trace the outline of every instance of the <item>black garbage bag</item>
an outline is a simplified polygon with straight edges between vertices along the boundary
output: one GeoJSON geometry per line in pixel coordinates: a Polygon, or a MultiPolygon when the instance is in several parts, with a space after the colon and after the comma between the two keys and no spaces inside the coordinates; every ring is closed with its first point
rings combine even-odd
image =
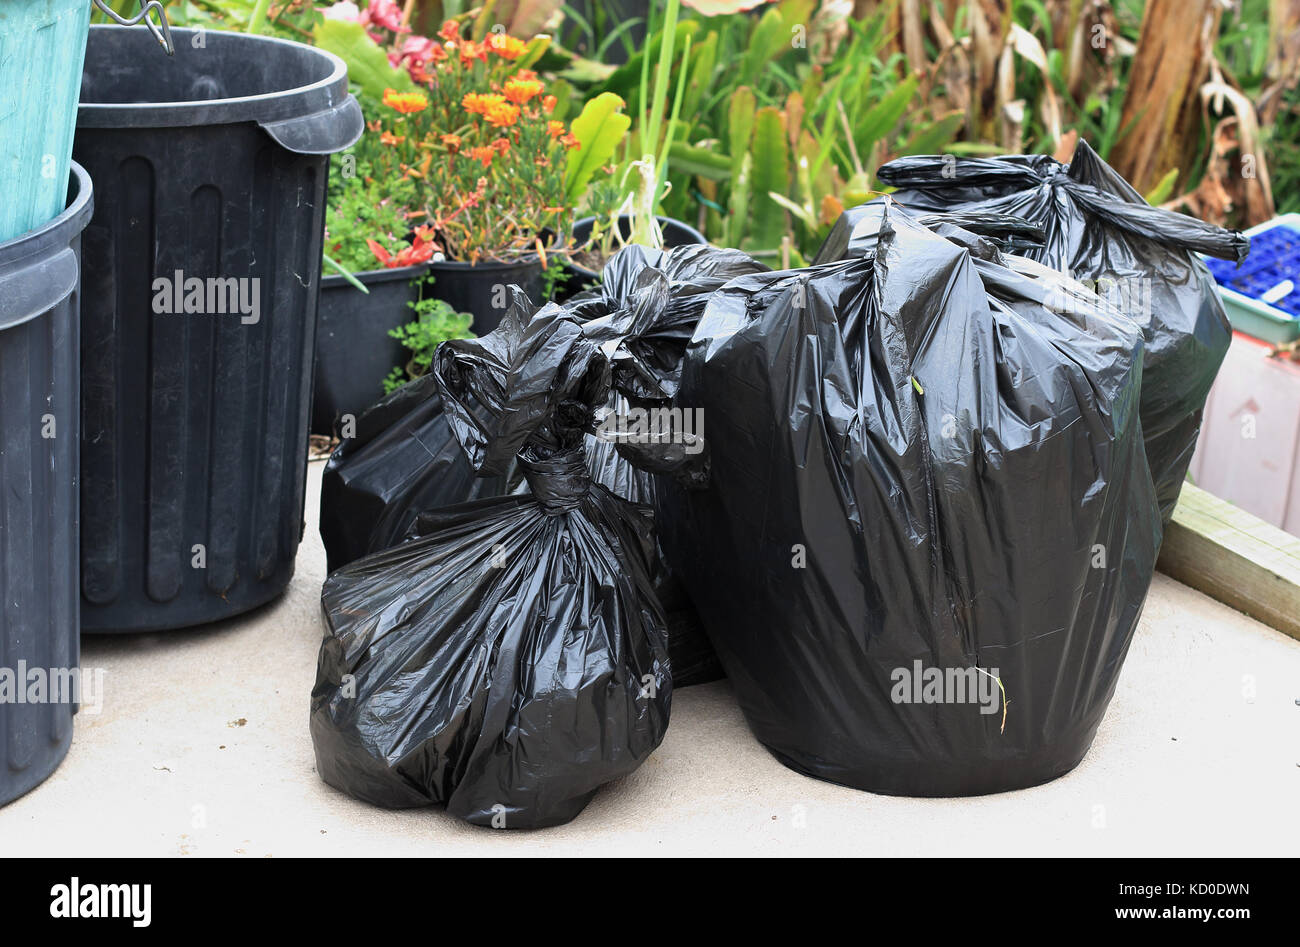
{"type": "Polygon", "coordinates": [[[500,476],[516,457],[532,492],[484,499],[419,514],[411,541],[352,562],[326,579],[321,600],[327,627],[312,697],[311,726],[318,771],[326,782],[364,801],[393,808],[437,804],[471,823],[511,828],[547,827],[574,819],[602,784],[631,772],[659,745],[668,724],[672,688],[662,613],[648,577],[654,552],[650,512],[610,493],[591,479],[581,446],[608,394],[609,362],[565,311],[551,304],[537,312],[516,287],[513,305],[497,330],[481,339],[446,342],[435,353],[434,369],[446,419],[476,472],[500,476]]]}
{"type": "MultiPolygon", "coordinates": [[[[628,417],[631,411],[651,412],[670,409],[679,384],[682,358],[710,294],[734,277],[769,269],[741,251],[694,244],[662,251],[632,245],[618,251],[605,266],[602,285],[564,304],[582,321],[584,334],[601,344],[611,361],[615,390],[605,416],[606,422],[628,417]]],[[[593,477],[618,495],[638,503],[653,504],[659,477],[697,469],[682,443],[668,431],[663,443],[638,444],[625,439],[625,426],[601,424],[600,435],[589,438],[587,449],[593,477]]],[[[652,581],[668,621],[668,643],[675,688],[717,680],[725,674],[682,583],[660,553],[656,558],[652,581]]]]}
{"type": "MultiPolygon", "coordinates": [[[[656,553],[651,564],[652,587],[665,615],[670,665],[675,689],[716,681],[726,675],[681,581],[668,565],[656,542],[656,553]]],[[[656,473],[661,456],[659,452],[637,455],[634,464],[626,455],[627,447],[608,437],[588,435],[585,447],[589,469],[593,479],[616,495],[653,509],[656,473]]],[[[634,406],[624,396],[615,394],[602,420],[627,416],[634,406]]],[[[672,469],[691,468],[685,462],[690,458],[678,458],[672,469]]]]}
{"type": "MultiPolygon", "coordinates": [[[[1111,303],[1144,326],[1146,349],[1141,409],[1146,450],[1165,521],[1172,513],[1195,448],[1206,398],[1231,341],[1231,330],[1214,282],[1197,253],[1228,259],[1244,260],[1250,244],[1242,234],[1215,227],[1185,215],[1153,208],[1082,140],[1067,166],[1046,155],[1014,155],[985,158],[918,156],[901,158],[881,166],[878,177],[899,190],[891,196],[911,209],[972,214],[1008,214],[1043,226],[1047,239],[1044,245],[1020,244],[1017,252],[1069,274],[1108,298],[1111,303]]],[[[816,262],[836,258],[842,251],[842,234],[832,234],[816,262]]]]}
{"type": "Polygon", "coordinates": [[[319,525],[330,573],[370,553],[389,548],[404,540],[413,527],[420,511],[458,504],[472,499],[505,495],[521,482],[516,469],[494,477],[477,477],[448,424],[433,375],[424,375],[389,394],[357,417],[355,436],[343,438],[328,461],[322,475],[319,525]]]}
{"type": "Polygon", "coordinates": [[[845,261],[738,278],[712,295],[685,357],[678,404],[703,407],[708,419],[710,483],[692,491],[670,483],[657,497],[662,546],[686,582],[754,733],[783,763],[805,774],[870,791],[927,796],[982,794],[1037,784],[1064,774],[1084,757],[1110,699],[1151,579],[1161,527],[1137,417],[1143,337],[1134,323],[1076,282],[1032,261],[1001,256],[992,242],[962,231],[957,243],[929,231],[885,200],[869,205],[854,233],[858,254],[845,261]]]}
{"type": "MultiPolygon", "coordinates": [[[[320,528],[331,572],[364,555],[392,547],[409,536],[420,512],[474,499],[527,490],[517,469],[508,469],[500,476],[476,478],[447,422],[432,374],[395,391],[359,416],[355,437],[344,439],[329,460],[322,478],[320,528]]],[[[709,293],[735,276],[767,269],[743,252],[693,244],[664,252],[636,246],[624,247],[607,262],[600,287],[575,297],[564,305],[605,352],[612,365],[612,383],[608,412],[616,414],[629,410],[629,395],[641,406],[669,403],[676,390],[681,359],[709,293]]],[[[658,556],[651,571],[656,591],[667,615],[675,684],[678,688],[721,678],[722,669],[679,582],[658,556]]],[[[639,503],[653,503],[655,472],[636,467],[619,453],[614,442],[589,435],[585,452],[592,477],[620,497],[639,503]]]]}

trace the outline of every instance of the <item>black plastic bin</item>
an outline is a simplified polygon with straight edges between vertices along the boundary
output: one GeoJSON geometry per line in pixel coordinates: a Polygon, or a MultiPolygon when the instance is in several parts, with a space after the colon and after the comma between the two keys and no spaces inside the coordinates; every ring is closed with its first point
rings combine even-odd
{"type": "Polygon", "coordinates": [[[82,628],[94,632],[174,629],[233,616],[278,597],[290,580],[301,535],[328,154],[353,144],[364,128],[359,106],[348,93],[346,67],[336,56],[301,44],[245,34],[175,30],[175,59],[162,59],[146,29],[91,28],[73,156],[88,169],[100,198],[84,246],[82,493],[82,628]]]}
{"type": "Polygon", "coordinates": [[[411,355],[389,331],[419,319],[410,304],[421,298],[418,279],[427,273],[427,265],[422,265],[361,272],[352,275],[370,290],[364,294],[339,274],[323,276],[320,293],[311,433],[321,435],[338,435],[339,420],[349,413],[355,418],[384,396],[383,382],[393,368],[404,365],[411,355]]]}
{"type": "Polygon", "coordinates": [[[78,321],[81,234],[93,211],[90,176],[73,164],[68,209],[46,225],[0,245],[0,482],[4,486],[0,507],[0,672],[8,677],[0,689],[0,806],[32,789],[51,774],[69,751],[77,693],[73,688],[79,665],[77,565],[78,519],[77,491],[79,366],[78,321]],[[27,702],[38,693],[26,686],[37,679],[36,670],[46,681],[42,702],[27,702]]]}
{"type": "Polygon", "coordinates": [[[440,261],[431,263],[429,269],[433,279],[432,296],[446,302],[457,312],[470,314],[472,318],[470,332],[475,336],[484,336],[496,329],[505,313],[508,294],[505,289],[511,285],[519,285],[533,302],[539,304],[543,302],[543,268],[539,257],[534,255],[507,262],[487,261],[472,264],[460,261],[440,261]]]}

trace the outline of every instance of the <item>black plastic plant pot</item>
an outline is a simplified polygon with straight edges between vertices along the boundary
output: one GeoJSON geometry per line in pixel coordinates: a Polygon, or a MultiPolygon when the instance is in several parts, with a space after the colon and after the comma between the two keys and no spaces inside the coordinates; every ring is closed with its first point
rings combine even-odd
{"type": "Polygon", "coordinates": [[[534,303],[541,303],[543,290],[542,265],[539,257],[532,255],[517,261],[505,262],[486,261],[473,264],[454,260],[430,263],[430,272],[434,279],[431,295],[448,303],[455,311],[472,315],[471,332],[476,336],[485,335],[496,328],[506,310],[508,295],[506,288],[512,284],[520,286],[534,303]]]}
{"type": "MultiPolygon", "coordinates": [[[[563,274],[557,286],[556,295],[557,300],[563,301],[576,294],[599,284],[599,272],[570,261],[565,264],[563,274]]],[[[671,218],[661,216],[657,218],[663,236],[665,248],[695,244],[705,244],[709,241],[702,233],[684,222],[671,218]]],[[[596,217],[587,217],[574,222],[572,246],[581,247],[590,238],[596,217]]],[[[621,235],[625,240],[630,232],[630,216],[624,215],[619,218],[621,235]]]]}
{"type": "Polygon", "coordinates": [[[410,355],[401,343],[389,336],[389,331],[418,319],[410,304],[419,299],[420,286],[418,279],[427,273],[427,264],[355,273],[354,277],[370,290],[366,295],[340,275],[327,275],[321,280],[311,420],[311,433],[321,435],[337,435],[340,419],[347,415],[355,417],[383,396],[383,382],[394,367],[402,366],[410,355]]]}
{"type": "Polygon", "coordinates": [[[73,163],[67,210],[44,226],[0,245],[0,462],[0,587],[5,591],[0,610],[0,806],[16,798],[48,778],[69,751],[79,691],[79,596],[77,587],[80,240],[93,209],[90,176],[73,163]]]}
{"type": "Polygon", "coordinates": [[[364,128],[359,106],[348,93],[346,65],[328,52],[272,38],[213,31],[174,30],[176,57],[161,57],[148,30],[93,27],[89,37],[74,154],[90,173],[100,198],[84,238],[82,330],[82,626],[84,631],[107,632],[175,629],[230,617],[272,600],[285,591],[303,528],[307,444],[329,154],[353,144],[364,128]]]}

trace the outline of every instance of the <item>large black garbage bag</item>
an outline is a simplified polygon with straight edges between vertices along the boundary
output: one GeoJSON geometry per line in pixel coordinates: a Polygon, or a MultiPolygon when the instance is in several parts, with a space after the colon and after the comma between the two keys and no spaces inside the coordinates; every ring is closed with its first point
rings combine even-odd
{"type": "Polygon", "coordinates": [[[617,497],[590,479],[581,445],[609,391],[609,362],[572,317],[553,304],[536,313],[521,290],[499,329],[482,339],[446,342],[436,351],[434,367],[445,416],[476,472],[501,475],[516,456],[532,491],[527,495],[489,498],[419,514],[415,539],[349,564],[328,577],[321,596],[328,631],[320,653],[310,719],[318,771],[328,783],[362,800],[392,808],[444,803],[448,812],[476,824],[523,829],[559,824],[574,819],[602,784],[631,772],[658,746],[668,725],[671,689],[664,620],[648,578],[654,549],[649,510],[617,497]]]}
{"type": "MultiPolygon", "coordinates": [[[[326,465],[322,480],[320,528],[331,572],[364,555],[392,547],[408,537],[420,512],[479,498],[526,490],[518,471],[510,469],[496,477],[476,478],[448,425],[432,374],[393,392],[358,417],[355,436],[343,440],[326,465]]],[[[615,254],[605,267],[602,285],[564,304],[611,360],[613,379],[608,410],[616,413],[628,410],[627,395],[638,399],[638,404],[667,403],[675,393],[681,358],[709,293],[733,277],[767,268],[740,252],[693,244],[664,252],[631,245],[615,254]]],[[[657,556],[651,577],[668,618],[670,650],[677,687],[716,680],[723,672],[680,584],[657,556]]],[[[637,503],[652,503],[655,475],[636,467],[619,453],[614,443],[590,435],[585,446],[591,476],[619,496],[637,503]]]]}
{"type": "Polygon", "coordinates": [[[1083,758],[1110,699],[1151,578],[1161,527],[1137,417],[1143,337],[1135,325],[1079,284],[1029,260],[1000,256],[992,244],[965,233],[963,246],[930,232],[886,201],[870,205],[875,230],[859,221],[860,256],[839,262],[736,279],[711,297],[685,358],[677,403],[706,411],[711,471],[707,488],[660,490],[658,517],[664,549],[687,583],[755,735],[787,766],[822,779],[882,793],[935,796],[988,793],[1031,785],[1062,775],[1083,758]]]}
{"type": "MultiPolygon", "coordinates": [[[[1231,341],[1231,329],[1212,278],[1196,253],[1240,261],[1250,247],[1243,234],[1214,227],[1188,216],[1153,208],[1082,140],[1067,166],[1046,155],[1015,155],[986,158],[919,156],[900,158],[879,168],[880,180],[900,190],[891,196],[911,209],[1017,216],[1042,226],[1047,238],[1044,246],[1023,245],[1016,251],[1085,282],[1144,327],[1146,345],[1141,415],[1147,453],[1165,521],[1172,513],[1195,448],[1206,398],[1231,341]]],[[[837,258],[842,251],[842,234],[832,234],[816,262],[837,258]]]]}

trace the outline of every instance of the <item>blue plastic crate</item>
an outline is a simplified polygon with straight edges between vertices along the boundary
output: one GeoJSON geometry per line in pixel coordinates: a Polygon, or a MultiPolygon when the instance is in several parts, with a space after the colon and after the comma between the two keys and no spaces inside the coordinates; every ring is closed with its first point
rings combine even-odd
{"type": "Polygon", "coordinates": [[[1287,214],[1246,231],[1251,243],[1249,257],[1239,266],[1231,261],[1205,259],[1207,266],[1218,283],[1228,316],[1235,329],[1276,344],[1285,344],[1300,338],[1300,214],[1287,214]],[[1265,303],[1266,294],[1290,281],[1290,291],[1265,303]]]}

